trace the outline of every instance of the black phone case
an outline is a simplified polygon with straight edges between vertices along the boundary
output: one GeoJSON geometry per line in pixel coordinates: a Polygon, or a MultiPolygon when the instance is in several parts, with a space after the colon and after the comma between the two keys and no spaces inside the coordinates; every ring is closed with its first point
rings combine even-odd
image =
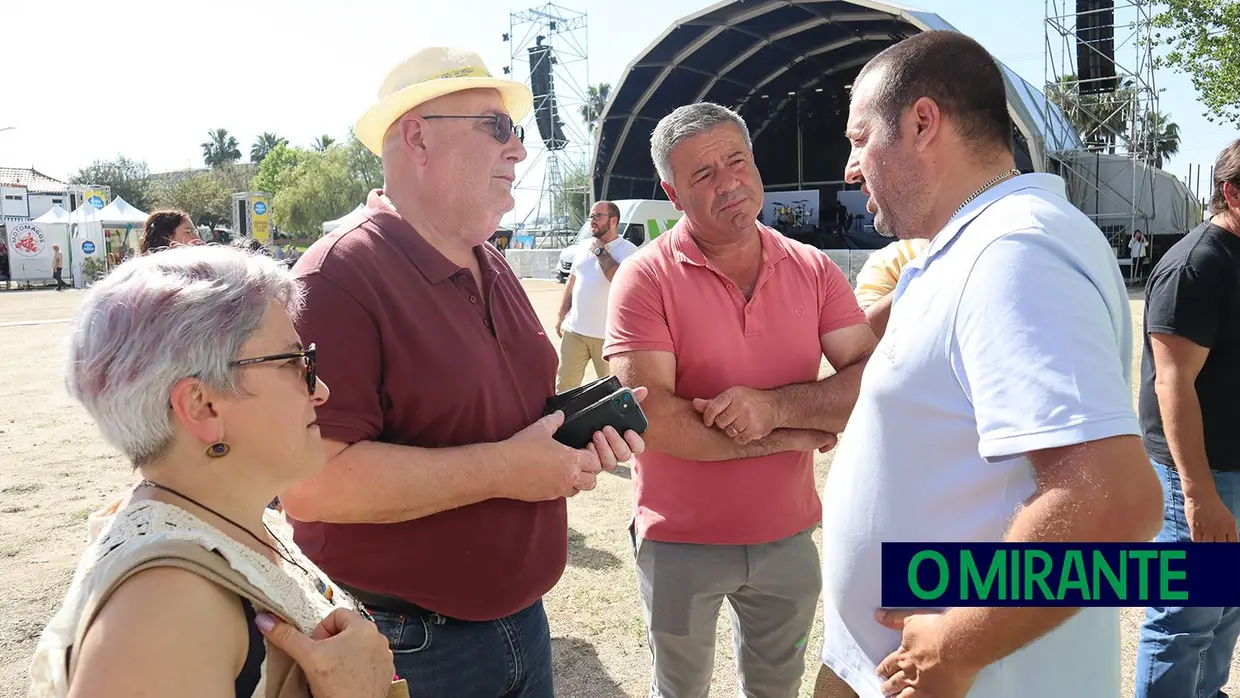
{"type": "Polygon", "coordinates": [[[558,410],[563,410],[567,419],[582,409],[590,406],[599,400],[622,388],[618,379],[613,376],[608,376],[564,392],[547,399],[544,412],[544,416],[558,410]]]}
{"type": "Polygon", "coordinates": [[[574,448],[585,448],[592,440],[593,434],[607,426],[612,426],[621,436],[630,429],[640,434],[649,426],[646,417],[630,389],[621,388],[569,417],[554,435],[555,439],[564,445],[574,448]]]}

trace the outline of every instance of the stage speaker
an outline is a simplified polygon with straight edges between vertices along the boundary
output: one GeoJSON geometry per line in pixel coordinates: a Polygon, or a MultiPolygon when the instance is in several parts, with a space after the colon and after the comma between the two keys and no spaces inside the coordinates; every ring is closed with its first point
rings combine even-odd
{"type": "Polygon", "coordinates": [[[1079,91],[1082,95],[1114,92],[1118,87],[1114,54],[1114,0],[1076,0],[1077,65],[1078,69],[1079,91]]]}
{"type": "Polygon", "coordinates": [[[563,132],[563,122],[559,119],[553,80],[551,47],[540,45],[528,48],[530,65],[531,87],[534,98],[535,119],[540,136],[549,150],[560,150],[566,148],[567,140],[563,132]]]}

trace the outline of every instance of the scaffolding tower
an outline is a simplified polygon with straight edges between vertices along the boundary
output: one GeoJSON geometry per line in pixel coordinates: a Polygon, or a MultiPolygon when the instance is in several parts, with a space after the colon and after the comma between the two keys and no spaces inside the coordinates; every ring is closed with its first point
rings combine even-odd
{"type": "Polygon", "coordinates": [[[534,110],[525,121],[525,146],[528,153],[524,169],[515,184],[515,195],[520,202],[523,191],[536,197],[536,203],[523,217],[518,209],[515,225],[521,235],[534,237],[536,248],[562,248],[571,244],[590,206],[589,158],[591,138],[585,123],[585,114],[589,104],[588,37],[586,14],[548,3],[537,7],[510,14],[510,32],[502,37],[510,46],[510,63],[503,71],[512,78],[529,85],[534,95],[534,110]]]}
{"type": "Polygon", "coordinates": [[[1128,256],[1127,243],[1132,232],[1154,218],[1152,194],[1159,157],[1159,137],[1162,127],[1155,84],[1151,0],[1045,0],[1044,95],[1048,114],[1052,103],[1062,109],[1080,137],[1080,144],[1066,149],[1055,144],[1053,139],[1043,139],[1043,159],[1065,179],[1074,202],[1100,227],[1121,259],[1128,256]],[[1126,156],[1132,166],[1131,182],[1112,184],[1099,175],[1101,154],[1126,156]]]}

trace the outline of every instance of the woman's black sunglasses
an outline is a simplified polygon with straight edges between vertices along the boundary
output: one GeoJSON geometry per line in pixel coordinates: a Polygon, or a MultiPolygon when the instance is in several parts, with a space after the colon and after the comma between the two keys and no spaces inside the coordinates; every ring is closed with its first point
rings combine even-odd
{"type": "Polygon", "coordinates": [[[316,346],[312,343],[308,348],[300,351],[242,359],[234,362],[232,366],[237,367],[248,366],[268,362],[295,359],[301,359],[301,368],[309,394],[314,395],[317,384],[316,363],[316,346]]]}
{"type": "Polygon", "coordinates": [[[492,135],[500,144],[507,144],[514,132],[517,136],[519,141],[523,142],[524,134],[523,127],[514,123],[509,115],[505,114],[497,115],[435,115],[420,117],[427,120],[446,119],[466,119],[490,121],[494,128],[492,135]]]}

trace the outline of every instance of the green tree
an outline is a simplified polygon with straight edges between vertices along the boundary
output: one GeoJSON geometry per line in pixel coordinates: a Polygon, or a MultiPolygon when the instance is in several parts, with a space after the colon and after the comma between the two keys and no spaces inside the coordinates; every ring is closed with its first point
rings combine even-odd
{"type": "Polygon", "coordinates": [[[343,216],[365,200],[368,186],[350,172],[348,148],[331,148],[323,153],[312,153],[300,161],[286,180],[287,185],[275,195],[272,208],[275,223],[283,232],[317,237],[321,232],[321,223],[343,216]]]}
{"type": "Polygon", "coordinates": [[[1165,115],[1159,112],[1152,111],[1146,113],[1144,118],[1139,125],[1142,133],[1142,146],[1146,151],[1143,155],[1144,160],[1161,169],[1165,161],[1179,152],[1180,136],[1178,124],[1172,121],[1165,115]]]}
{"type": "Polygon", "coordinates": [[[315,153],[305,148],[295,147],[282,142],[270,151],[259,166],[250,186],[251,190],[266,192],[274,197],[293,184],[293,176],[299,165],[306,160],[315,157],[315,153]]]}
{"type": "Polygon", "coordinates": [[[114,160],[103,161],[97,160],[71,177],[70,182],[77,184],[91,184],[109,186],[113,198],[123,198],[132,205],[141,210],[148,210],[151,203],[149,180],[151,175],[147,165],[144,161],[131,160],[119,154],[114,160]]]}
{"type": "Polygon", "coordinates": [[[230,135],[227,129],[219,128],[208,132],[208,140],[200,145],[202,149],[204,162],[209,168],[214,169],[237,162],[241,159],[242,155],[236,138],[230,135]]]}
{"type": "Polygon", "coordinates": [[[312,148],[317,152],[322,153],[330,149],[335,142],[335,139],[325,134],[320,136],[312,143],[312,148]]]}
{"type": "Polygon", "coordinates": [[[1206,109],[1205,117],[1212,122],[1223,121],[1240,127],[1240,3],[1235,0],[1164,0],[1165,8],[1151,21],[1156,31],[1153,44],[1171,49],[1156,59],[1156,66],[1165,65],[1189,76],[1206,109]]]}
{"type": "Polygon", "coordinates": [[[384,187],[384,173],[381,159],[373,153],[355,137],[352,129],[350,129],[347,150],[347,162],[350,175],[356,180],[363,184],[367,191],[384,187]]]}
{"type": "Polygon", "coordinates": [[[201,172],[178,180],[157,191],[154,196],[155,207],[181,209],[188,213],[196,225],[216,226],[220,224],[231,225],[231,191],[224,178],[213,172],[201,172]]]}
{"type": "Polygon", "coordinates": [[[584,224],[589,205],[591,184],[590,179],[588,162],[572,162],[566,163],[563,176],[564,188],[564,196],[556,200],[555,222],[565,221],[568,229],[575,232],[584,224]]]}
{"type": "Polygon", "coordinates": [[[603,112],[609,99],[611,87],[609,83],[601,83],[601,84],[588,86],[585,103],[580,108],[580,115],[590,133],[594,133],[597,127],[599,119],[603,112]]]}
{"type": "Polygon", "coordinates": [[[1134,91],[1132,84],[1128,81],[1113,92],[1081,95],[1075,74],[1060,77],[1057,82],[1047,85],[1045,94],[1050,101],[1060,107],[1087,147],[1097,150],[1106,149],[1113,154],[1118,143],[1127,139],[1130,129],[1134,91]]]}
{"type": "Polygon", "coordinates": [[[265,132],[257,137],[250,150],[250,161],[256,165],[260,164],[267,155],[278,145],[282,143],[287,143],[286,139],[280,137],[276,134],[271,132],[265,132]]]}

